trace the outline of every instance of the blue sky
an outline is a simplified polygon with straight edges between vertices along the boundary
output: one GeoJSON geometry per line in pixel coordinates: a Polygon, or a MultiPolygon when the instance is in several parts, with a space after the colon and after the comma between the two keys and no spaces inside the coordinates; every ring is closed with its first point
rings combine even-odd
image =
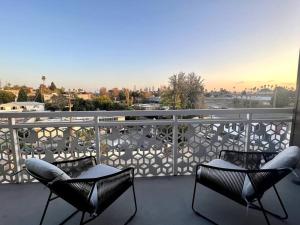
{"type": "Polygon", "coordinates": [[[53,81],[59,86],[78,88],[82,87],[89,90],[95,90],[102,86],[113,87],[140,87],[167,84],[169,76],[180,71],[195,72],[203,77],[208,89],[224,87],[229,88],[233,86],[240,87],[255,85],[266,82],[288,84],[295,83],[300,42],[300,0],[253,0],[249,1],[231,0],[195,0],[150,0],[73,1],[50,0],[46,1],[24,1],[0,0],[0,78],[3,84],[7,82],[37,86],[42,75],[46,75],[48,84],[53,81]]]}

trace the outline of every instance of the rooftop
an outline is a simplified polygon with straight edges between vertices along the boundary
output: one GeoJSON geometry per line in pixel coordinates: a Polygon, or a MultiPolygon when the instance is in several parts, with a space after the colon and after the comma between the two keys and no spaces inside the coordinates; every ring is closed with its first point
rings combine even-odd
{"type": "MultiPolygon", "coordinates": [[[[138,207],[138,212],[129,225],[181,225],[186,224],[190,225],[209,224],[208,222],[194,214],[191,207],[194,176],[170,176],[168,177],[142,178],[136,178],[136,191],[138,207]]],[[[19,225],[22,224],[38,224],[49,192],[44,186],[38,183],[32,183],[28,184],[8,184],[0,185],[0,202],[5,203],[5,207],[1,206],[0,217],[1,224],[19,225]]],[[[197,197],[197,203],[198,209],[210,218],[221,224],[227,225],[242,224],[246,225],[259,224],[266,224],[261,212],[249,209],[247,214],[247,209],[228,199],[208,189],[203,186],[199,186],[197,197]]],[[[299,212],[299,204],[300,200],[299,189],[300,187],[292,182],[293,175],[290,175],[283,180],[277,186],[289,214],[289,218],[286,223],[269,216],[272,225],[280,225],[285,224],[294,225],[299,224],[300,217],[299,212]]],[[[129,191],[122,196],[100,216],[89,224],[97,224],[114,225],[123,224],[133,209],[131,192],[129,191]]],[[[74,209],[62,200],[59,199],[52,202],[45,218],[44,225],[57,224],[70,214],[74,209]]],[[[262,201],[270,209],[275,211],[279,209],[278,204],[273,197],[274,192],[268,191],[262,201]]],[[[79,214],[73,218],[66,224],[76,224],[80,222],[79,214]]]]}
{"type": "Polygon", "coordinates": [[[37,102],[31,101],[27,101],[29,102],[12,102],[1,104],[2,106],[9,105],[18,105],[22,106],[29,105],[29,106],[34,105],[44,105],[44,103],[37,102]]]}

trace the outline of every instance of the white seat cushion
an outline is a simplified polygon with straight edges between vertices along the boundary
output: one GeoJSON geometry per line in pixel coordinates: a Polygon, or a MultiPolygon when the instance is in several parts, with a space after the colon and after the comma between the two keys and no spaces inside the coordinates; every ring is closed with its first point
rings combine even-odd
{"type": "MultiPolygon", "coordinates": [[[[260,169],[273,169],[288,168],[295,169],[300,159],[300,149],[296,146],[290,146],[281,152],[277,155],[271,160],[261,167],[260,169]]],[[[242,194],[243,198],[248,201],[252,201],[255,196],[255,192],[251,183],[248,177],[246,177],[242,194]]]]}
{"type": "Polygon", "coordinates": [[[103,164],[99,164],[97,165],[92,167],[86,170],[81,172],[82,173],[75,178],[81,179],[79,178],[92,178],[101,177],[113,174],[121,171],[122,170],[103,164]]]}
{"type": "Polygon", "coordinates": [[[71,178],[63,171],[59,168],[55,166],[52,164],[40,159],[34,158],[30,158],[25,161],[25,163],[26,169],[30,172],[37,176],[41,178],[47,182],[53,181],[55,179],[66,180],[71,178]]]}
{"type": "Polygon", "coordinates": [[[208,165],[221,168],[234,169],[243,169],[243,168],[229,162],[225,161],[221,159],[215,159],[206,164],[208,165]]]}
{"type": "Polygon", "coordinates": [[[271,160],[261,167],[261,169],[269,169],[288,168],[295,169],[300,159],[300,149],[296,146],[290,146],[281,152],[277,155],[271,160]]]}

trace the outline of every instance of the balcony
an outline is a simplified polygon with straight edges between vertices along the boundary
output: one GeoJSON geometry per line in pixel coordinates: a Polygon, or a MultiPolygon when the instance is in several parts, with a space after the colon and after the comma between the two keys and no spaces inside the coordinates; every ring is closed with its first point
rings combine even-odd
{"type": "MultiPolygon", "coordinates": [[[[198,110],[152,111],[76,112],[48,112],[2,113],[0,127],[0,183],[0,194],[2,201],[6,203],[0,214],[1,220],[6,224],[37,224],[48,193],[46,189],[25,173],[21,173],[16,176],[12,176],[13,172],[21,169],[24,164],[24,160],[30,157],[36,157],[49,161],[63,160],[92,155],[96,157],[98,161],[118,168],[135,167],[138,205],[139,209],[138,214],[131,224],[209,224],[192,213],[191,204],[194,168],[198,163],[207,162],[217,157],[222,149],[244,151],[280,151],[288,146],[290,139],[293,113],[292,109],[227,109],[225,110],[198,110]]],[[[244,208],[207,189],[202,187],[199,194],[200,202],[203,206],[203,212],[223,224],[242,224],[265,223],[262,214],[249,209],[248,214],[244,208]]],[[[288,224],[296,224],[299,219],[296,206],[300,199],[297,192],[298,186],[292,183],[293,174],[279,183],[279,190],[282,194],[290,215],[288,224]]],[[[126,194],[106,212],[90,224],[122,224],[129,210],[126,199],[131,197],[126,194]],[[114,216],[117,211],[118,217],[114,216]]],[[[63,218],[71,207],[60,201],[50,210],[45,222],[49,224],[54,224],[63,218]]],[[[277,205],[272,197],[267,195],[264,201],[276,210],[277,205]]],[[[282,224],[282,222],[271,218],[272,224],[282,224]]]]}

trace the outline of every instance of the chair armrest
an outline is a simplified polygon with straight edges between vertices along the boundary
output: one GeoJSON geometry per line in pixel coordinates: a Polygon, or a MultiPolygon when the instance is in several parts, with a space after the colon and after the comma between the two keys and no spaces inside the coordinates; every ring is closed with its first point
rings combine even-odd
{"type": "Polygon", "coordinates": [[[72,163],[84,160],[89,159],[92,161],[93,161],[93,163],[97,164],[97,161],[95,157],[93,156],[88,156],[80,158],[70,160],[56,161],[51,164],[58,166],[57,165],[65,163],[72,163]]]}
{"type": "Polygon", "coordinates": [[[68,183],[86,182],[92,182],[96,183],[96,182],[104,180],[118,176],[122,174],[129,173],[133,181],[134,177],[134,169],[133,167],[129,167],[129,168],[124,169],[116,173],[104,176],[92,178],[74,178],[67,180],[62,181],[68,183]]]}
{"type": "Polygon", "coordinates": [[[209,188],[238,202],[243,204],[244,202],[242,198],[242,192],[245,179],[247,174],[247,170],[243,169],[236,169],[222,168],[203,164],[197,165],[196,181],[209,188]]]}
{"type": "Polygon", "coordinates": [[[97,163],[96,158],[93,156],[89,156],[85,157],[71,160],[60,161],[54,162],[52,164],[58,167],[66,173],[71,177],[75,177],[79,175],[82,171],[86,170],[96,165],[97,163]]]}
{"type": "Polygon", "coordinates": [[[252,186],[253,190],[253,191],[258,198],[262,196],[264,192],[268,190],[269,188],[273,186],[287,175],[293,171],[293,169],[291,168],[277,168],[275,169],[268,169],[252,170],[248,170],[247,172],[247,176],[252,186]]]}
{"type": "Polygon", "coordinates": [[[98,201],[97,202],[97,213],[100,213],[110,205],[121,195],[131,186],[133,185],[134,177],[134,168],[128,168],[119,172],[109,175],[100,177],[92,178],[73,179],[62,181],[64,182],[73,185],[81,187],[82,184],[87,186],[89,191],[87,191],[88,195],[85,195],[88,197],[89,201],[94,193],[94,189],[96,192],[98,201]]]}
{"type": "Polygon", "coordinates": [[[279,153],[277,152],[245,152],[229,150],[221,150],[219,156],[219,158],[229,162],[246,169],[259,169],[262,165],[271,160],[279,153]]]}

